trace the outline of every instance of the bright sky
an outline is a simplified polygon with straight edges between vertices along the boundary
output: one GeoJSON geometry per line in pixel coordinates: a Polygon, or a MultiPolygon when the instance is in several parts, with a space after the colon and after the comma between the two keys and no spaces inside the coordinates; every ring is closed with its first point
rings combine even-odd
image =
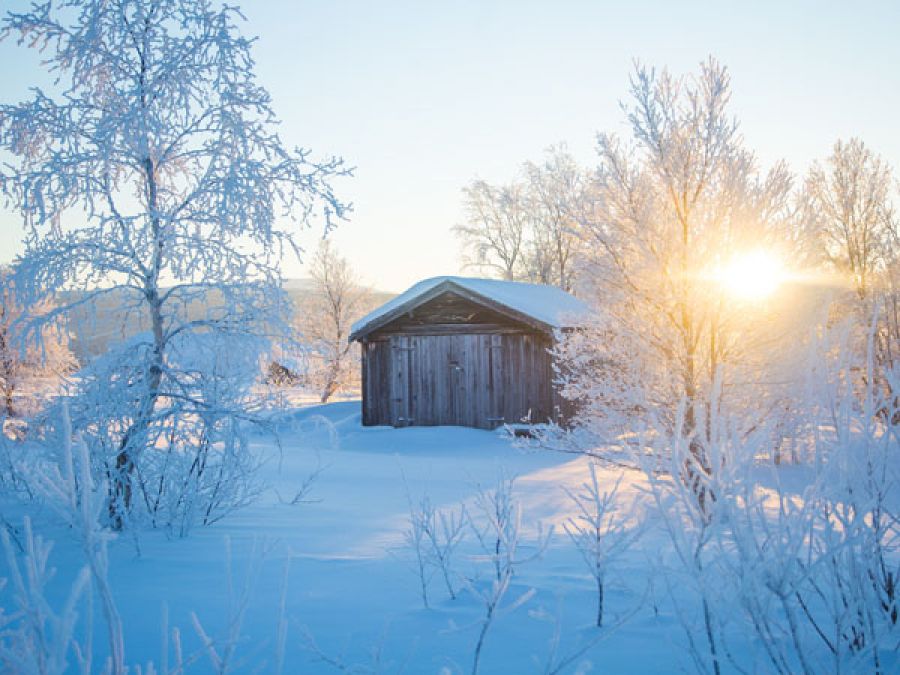
{"type": "MultiPolygon", "coordinates": [[[[255,52],[259,77],[272,93],[285,140],[323,154],[339,154],[357,168],[356,177],[339,182],[339,193],[356,206],[350,220],[334,234],[335,242],[367,284],[396,292],[427,276],[459,273],[459,247],[449,228],[462,219],[460,188],[473,178],[507,181],[524,159],[538,160],[545,146],[563,141],[585,165],[593,161],[594,134],[600,130],[625,131],[618,103],[625,95],[633,58],[680,73],[691,72],[710,53],[729,67],[733,81],[733,113],[741,120],[744,137],[765,166],[782,157],[799,173],[814,159],[826,156],[836,138],[857,135],[900,169],[900,2],[803,2],[539,1],[372,2],[368,0],[244,0],[247,33],[260,36],[255,52]]],[[[0,44],[0,96],[5,101],[22,100],[30,83],[45,80],[34,57],[8,42],[0,44]]],[[[20,251],[18,217],[0,206],[0,262],[9,261],[20,251]]],[[[301,264],[289,263],[284,271],[288,277],[306,276],[301,264]]],[[[2,0],[0,6],[22,5],[21,0],[2,0]]]]}

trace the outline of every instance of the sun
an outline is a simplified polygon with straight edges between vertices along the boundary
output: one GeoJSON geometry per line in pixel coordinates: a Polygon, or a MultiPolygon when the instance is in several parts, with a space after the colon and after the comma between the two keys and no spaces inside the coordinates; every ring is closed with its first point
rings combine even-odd
{"type": "Polygon", "coordinates": [[[737,298],[750,301],[758,301],[766,299],[773,294],[786,279],[786,271],[781,259],[774,253],[761,249],[737,254],[722,268],[717,276],[722,285],[729,293],[737,298]]]}

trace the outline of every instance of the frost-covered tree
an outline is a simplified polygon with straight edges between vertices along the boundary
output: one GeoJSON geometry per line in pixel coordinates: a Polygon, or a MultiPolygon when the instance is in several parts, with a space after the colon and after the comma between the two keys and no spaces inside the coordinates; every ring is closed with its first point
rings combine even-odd
{"type": "Polygon", "coordinates": [[[737,122],[728,112],[730,81],[726,68],[709,59],[695,76],[684,78],[638,66],[631,81],[631,100],[623,105],[632,134],[628,142],[608,133],[598,135],[599,163],[591,189],[591,202],[579,228],[584,250],[580,277],[601,318],[597,326],[570,336],[561,346],[566,393],[581,403],[582,420],[612,442],[621,432],[661,425],[674,430],[677,407],[685,405],[681,428],[694,452],[694,465],[686,470],[697,478],[712,471],[703,446],[712,412],[711,390],[716,377],[725,377],[725,393],[738,395],[728,387],[735,381],[751,382],[766,371],[754,368],[749,354],[763,352],[760,340],[771,338],[771,332],[751,305],[724,293],[715,271],[735,252],[778,243],[790,178],[781,163],[767,173],[760,172],[753,154],[743,146],[737,122]]]}
{"type": "MultiPolygon", "coordinates": [[[[807,176],[800,199],[804,228],[823,259],[853,292],[853,298],[845,304],[844,312],[850,311],[861,326],[867,326],[875,317],[878,326],[875,357],[879,365],[890,371],[900,356],[900,223],[893,205],[896,187],[891,166],[858,139],[853,138],[845,142],[840,140],[835,143],[832,153],[824,163],[815,163],[807,176]]],[[[888,382],[877,371],[876,377],[888,382]]]]}
{"type": "Polygon", "coordinates": [[[454,228],[464,250],[466,264],[504,279],[555,285],[567,291],[573,290],[575,277],[575,255],[580,241],[577,235],[578,215],[583,209],[587,183],[585,173],[561,143],[547,149],[543,162],[525,162],[516,178],[508,184],[493,185],[483,180],[475,180],[463,190],[467,223],[454,228]]]}
{"type": "MultiPolygon", "coordinates": [[[[0,106],[0,145],[13,159],[0,176],[0,186],[8,202],[22,213],[26,230],[25,250],[17,266],[16,286],[28,303],[64,289],[79,292],[40,322],[56,318],[78,303],[90,303],[115,290],[126,298],[121,311],[139,314],[149,330],[92,373],[105,378],[118,397],[104,396],[104,406],[81,408],[101,420],[81,420],[89,428],[105,427],[109,454],[99,459],[110,476],[110,521],[119,528],[134,505],[134,479],[146,453],[169,444],[171,426],[220,408],[212,390],[196,385],[196,372],[174,357],[202,333],[237,335],[274,330],[285,307],[279,296],[282,255],[296,250],[293,231],[321,215],[326,225],[346,211],[329,184],[334,176],[345,172],[339,160],[313,161],[307,151],[287,148],[279,136],[269,94],[256,82],[250,40],[239,30],[240,10],[202,0],[67,0],[33,4],[29,10],[6,13],[3,32],[40,51],[48,70],[59,79],[59,94],[36,89],[30,101],[0,106]],[[208,304],[204,317],[187,318],[187,309],[199,301],[208,304]]],[[[103,391],[104,383],[85,381],[82,386],[103,391]]],[[[236,401],[227,406],[232,421],[236,401]]]]}
{"type": "MultiPolygon", "coordinates": [[[[73,370],[76,361],[69,348],[68,333],[53,326],[48,327],[36,338],[28,339],[23,333],[21,320],[25,310],[17,295],[12,273],[9,268],[0,268],[0,415],[13,418],[18,412],[15,403],[15,396],[29,379],[44,376],[61,375],[73,370]]],[[[41,315],[47,313],[51,306],[44,302],[28,309],[32,314],[41,315]]]]}
{"type": "Polygon", "coordinates": [[[824,163],[815,163],[807,176],[801,198],[805,224],[818,243],[824,256],[839,273],[845,275],[860,299],[868,299],[879,284],[878,276],[885,270],[897,237],[897,221],[891,202],[894,185],[891,167],[859,139],[853,138],[846,142],[839,140],[834,145],[832,153],[824,163]]]}
{"type": "Polygon", "coordinates": [[[370,293],[360,282],[347,260],[334,249],[329,240],[323,240],[310,261],[309,273],[313,281],[313,287],[308,301],[304,303],[298,319],[299,339],[307,352],[307,380],[319,391],[321,403],[325,403],[337,392],[349,385],[353,380],[358,368],[358,345],[348,341],[352,324],[371,308],[370,293]]]}
{"type": "Polygon", "coordinates": [[[542,163],[526,162],[523,167],[533,216],[531,220],[530,245],[526,261],[526,273],[532,280],[557,286],[566,291],[574,291],[575,279],[575,262],[579,244],[577,232],[579,214],[583,211],[586,194],[586,174],[563,145],[549,147],[542,163]]]}
{"type": "Polygon", "coordinates": [[[454,229],[466,252],[467,265],[494,272],[507,280],[516,280],[524,253],[530,216],[530,210],[526,192],[521,185],[514,183],[504,186],[494,186],[483,180],[476,180],[463,189],[467,224],[457,225],[454,229]]]}
{"type": "MultiPolygon", "coordinates": [[[[562,526],[579,552],[596,585],[597,595],[596,626],[603,627],[605,584],[610,567],[640,538],[641,529],[634,524],[628,525],[620,503],[619,488],[624,474],[620,475],[610,490],[603,490],[597,476],[596,465],[592,463],[590,467],[590,482],[582,483],[580,491],[574,492],[566,489],[566,493],[577,510],[578,516],[570,517],[562,526]]],[[[636,505],[633,501],[631,511],[636,511],[636,505]]]]}

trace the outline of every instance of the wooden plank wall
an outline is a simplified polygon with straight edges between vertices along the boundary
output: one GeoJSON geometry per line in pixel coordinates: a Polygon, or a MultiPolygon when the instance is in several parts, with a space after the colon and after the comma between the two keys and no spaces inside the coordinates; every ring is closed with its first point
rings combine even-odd
{"type": "Polygon", "coordinates": [[[528,417],[533,422],[544,422],[555,416],[549,338],[535,333],[503,334],[477,333],[458,335],[395,335],[386,340],[365,343],[363,351],[364,425],[387,424],[395,426],[461,425],[482,428],[493,428],[503,423],[517,423],[528,417]]]}
{"type": "Polygon", "coordinates": [[[552,366],[549,352],[550,342],[543,334],[527,334],[499,336],[500,349],[492,349],[494,360],[499,352],[501,372],[493,376],[492,387],[499,392],[495,405],[505,423],[518,423],[527,418],[533,423],[546,422],[554,416],[553,403],[552,366]]]}
{"type": "Polygon", "coordinates": [[[365,426],[393,424],[390,406],[390,391],[391,353],[389,341],[385,340],[364,342],[361,349],[362,357],[361,363],[362,373],[363,408],[362,412],[363,422],[365,426]]]}

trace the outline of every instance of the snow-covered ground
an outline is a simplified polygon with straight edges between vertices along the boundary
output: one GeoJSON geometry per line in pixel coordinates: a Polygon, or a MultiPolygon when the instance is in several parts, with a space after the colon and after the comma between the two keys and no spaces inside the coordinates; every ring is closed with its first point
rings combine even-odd
{"type": "MultiPolygon", "coordinates": [[[[478,600],[464,590],[452,601],[436,576],[429,587],[431,609],[424,609],[412,552],[403,541],[408,526],[409,496],[416,502],[426,493],[438,506],[453,506],[471,500],[479,484],[488,489],[502,476],[517,476],[515,496],[522,502],[524,540],[531,543],[538,521],[559,523],[572,508],[562,486],[576,487],[586,476],[585,461],[570,456],[522,451],[500,434],[466,428],[362,428],[358,401],[308,407],[287,415],[280,425],[280,450],[267,435],[257,437],[256,448],[269,457],[263,475],[271,487],[255,504],[210,527],[195,529],[187,539],[173,539],[158,531],[116,540],[111,549],[111,581],[124,622],[127,660],[132,663],[160,662],[165,605],[170,627],[179,626],[187,655],[201,648],[190,616],[193,611],[209,635],[222,640],[252,565],[259,565],[250,587],[236,658],[250,670],[264,661],[273,667],[285,560],[290,559],[285,615],[288,619],[285,672],[338,672],[311,650],[310,637],[323,655],[351,666],[371,666],[389,672],[469,671],[483,609],[478,600]],[[310,474],[322,469],[302,504],[289,504],[310,474]],[[230,543],[234,602],[229,610],[226,540],[230,543]]],[[[550,653],[557,615],[566,626],[559,654],[595,637],[592,583],[560,529],[542,557],[522,566],[507,597],[508,604],[533,587],[535,595],[512,612],[500,614],[486,638],[481,672],[540,672],[550,653]]],[[[672,664],[667,625],[643,610],[584,657],[606,672],[658,672],[672,664]]],[[[53,527],[51,514],[37,514],[36,528],[55,541],[50,563],[58,569],[50,590],[50,600],[60,602],[82,563],[76,545],[65,531],[53,527]]],[[[613,581],[607,604],[611,624],[638,605],[644,582],[626,573],[613,581]]],[[[459,574],[487,584],[492,570],[481,561],[471,559],[475,535],[466,534],[471,541],[457,563],[459,574]]],[[[106,649],[98,611],[95,640],[99,654],[106,649]]],[[[194,669],[210,669],[205,653],[194,669]]]]}
{"type": "MultiPolygon", "coordinates": [[[[427,494],[437,507],[453,509],[464,503],[475,514],[478,487],[490,488],[502,477],[516,476],[514,496],[521,505],[523,533],[519,559],[532,558],[540,531],[557,526],[543,554],[521,565],[486,637],[481,660],[481,673],[544,673],[577,654],[560,672],[648,673],[693,671],[685,633],[670,600],[683,592],[656,580],[668,554],[665,535],[651,530],[612,570],[607,582],[605,628],[595,628],[596,595],[593,581],[561,525],[575,510],[564,489],[576,490],[589,476],[586,458],[517,447],[501,434],[465,428],[362,428],[358,401],[302,408],[284,415],[278,425],[280,448],[267,436],[256,436],[255,449],[268,457],[263,473],[269,487],[257,503],[181,540],[157,531],[118,538],[111,547],[111,582],[124,623],[128,664],[161,663],[163,633],[180,628],[184,654],[197,656],[188,672],[213,672],[191,614],[222,651],[234,617],[242,616],[232,662],[238,672],[270,672],[276,669],[280,617],[287,618],[283,673],[360,672],[450,673],[471,671],[473,655],[485,609],[475,590],[488,588],[494,570],[478,553],[477,538],[469,531],[453,566],[459,595],[451,601],[439,574],[432,575],[428,588],[430,608],[423,607],[413,551],[403,539],[409,524],[409,504],[427,494]],[[319,473],[300,503],[290,503],[311,475],[319,473]]],[[[71,536],[47,513],[35,515],[37,529],[56,542],[50,559],[58,571],[49,590],[50,602],[59,606],[82,561],[71,536]]],[[[620,495],[627,502],[640,494],[643,475],[625,470],[620,495]]],[[[104,654],[106,642],[98,607],[93,631],[97,654],[104,654]]],[[[600,470],[601,483],[610,488],[624,471],[610,466],[600,470]]],[[[8,573],[6,559],[0,563],[0,578],[8,573]]],[[[768,671],[760,656],[758,672],[768,671]]],[[[170,660],[175,646],[168,640],[170,660]]]]}

